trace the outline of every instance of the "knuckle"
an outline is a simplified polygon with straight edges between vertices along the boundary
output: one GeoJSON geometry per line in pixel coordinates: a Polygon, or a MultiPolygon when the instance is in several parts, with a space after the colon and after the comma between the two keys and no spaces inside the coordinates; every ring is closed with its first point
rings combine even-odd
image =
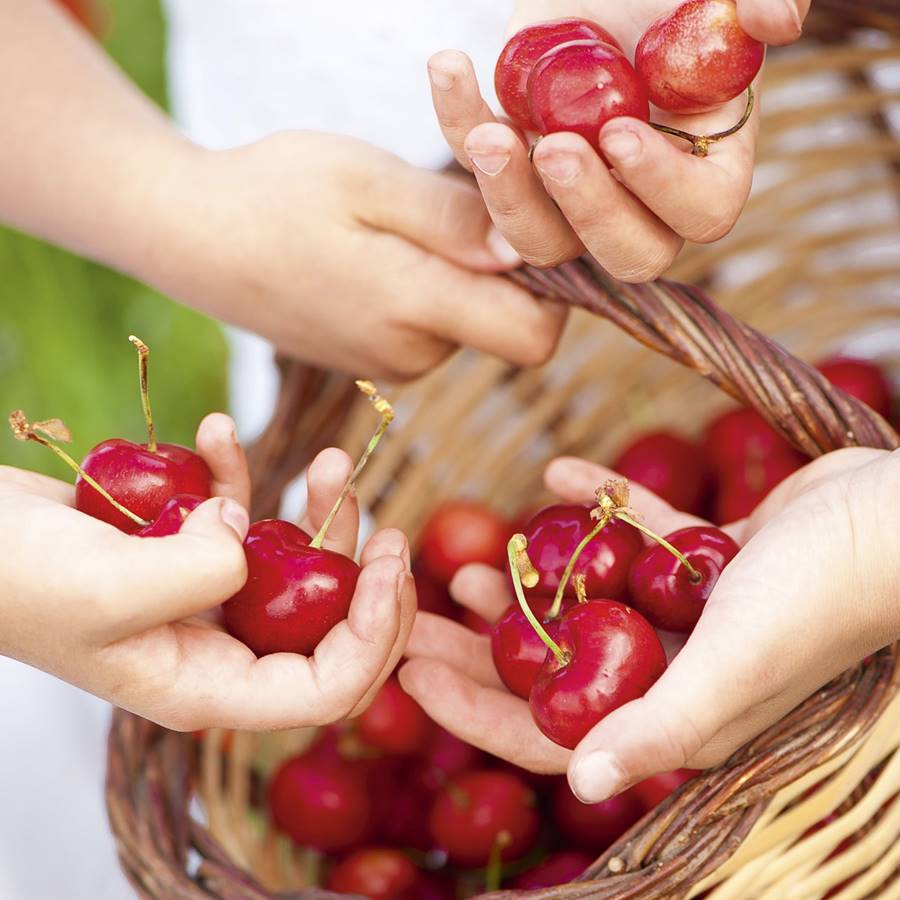
{"type": "Polygon", "coordinates": [[[526,367],[537,367],[546,364],[554,354],[559,338],[559,331],[548,328],[538,328],[530,331],[522,346],[520,354],[520,364],[526,367]]]}

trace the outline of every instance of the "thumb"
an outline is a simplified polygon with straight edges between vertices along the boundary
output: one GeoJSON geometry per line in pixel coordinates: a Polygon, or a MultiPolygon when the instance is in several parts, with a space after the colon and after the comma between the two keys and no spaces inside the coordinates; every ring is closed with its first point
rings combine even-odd
{"type": "Polygon", "coordinates": [[[811,0],[737,0],[739,25],[752,37],[767,44],[780,45],[793,43],[801,36],[803,23],[809,11],[811,0]]]}
{"type": "Polygon", "coordinates": [[[362,218],[370,226],[392,232],[450,261],[473,270],[491,272],[505,271],[521,265],[522,259],[493,225],[477,186],[462,176],[437,173],[409,165],[398,159],[392,159],[386,172],[374,181],[362,218]]]}
{"type": "Polygon", "coordinates": [[[195,509],[187,518],[178,534],[159,538],[144,538],[122,535],[123,540],[110,556],[114,562],[103,571],[110,583],[106,589],[116,600],[116,620],[112,626],[119,638],[199,614],[229,599],[243,586],[247,576],[247,566],[242,544],[249,526],[248,513],[238,502],[227,498],[213,498],[195,509]]]}

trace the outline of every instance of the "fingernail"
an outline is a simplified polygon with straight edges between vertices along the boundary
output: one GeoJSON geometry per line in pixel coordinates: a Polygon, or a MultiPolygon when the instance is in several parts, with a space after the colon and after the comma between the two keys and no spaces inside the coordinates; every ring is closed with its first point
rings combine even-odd
{"type": "Polygon", "coordinates": [[[453,87],[454,79],[450,73],[437,68],[429,67],[429,74],[432,85],[439,91],[448,91],[453,87]]]}
{"type": "Polygon", "coordinates": [[[521,265],[522,258],[496,227],[492,226],[488,232],[486,240],[487,245],[493,256],[503,265],[513,267],[521,265]]]}
{"type": "Polygon", "coordinates": [[[581,173],[581,166],[579,158],[575,155],[563,153],[553,153],[541,157],[535,164],[542,175],[559,184],[568,184],[574,181],[581,173]]]}
{"type": "Polygon", "coordinates": [[[242,543],[245,538],[249,528],[249,515],[246,509],[242,505],[231,499],[224,499],[220,508],[220,516],[223,522],[235,532],[242,543]]]}
{"type": "Polygon", "coordinates": [[[626,165],[631,165],[637,162],[642,152],[643,147],[641,139],[635,132],[627,129],[618,129],[602,135],[600,141],[600,145],[604,154],[614,162],[626,165]]]}
{"type": "Polygon", "coordinates": [[[473,165],[484,174],[491,177],[499,175],[505,168],[511,158],[509,152],[498,150],[492,150],[481,152],[469,152],[469,158],[473,165]]]}
{"type": "Polygon", "coordinates": [[[582,803],[598,803],[624,790],[628,783],[628,779],[623,769],[615,756],[607,751],[595,751],[581,760],[569,775],[569,784],[574,794],[582,803]]]}
{"type": "Polygon", "coordinates": [[[803,22],[799,10],[797,3],[793,0],[784,0],[784,4],[793,20],[798,34],[802,33],[803,22]]]}

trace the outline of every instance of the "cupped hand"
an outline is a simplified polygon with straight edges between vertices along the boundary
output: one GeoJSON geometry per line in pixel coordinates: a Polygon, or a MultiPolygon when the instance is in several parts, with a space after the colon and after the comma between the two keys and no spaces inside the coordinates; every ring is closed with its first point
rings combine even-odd
{"type": "MultiPolygon", "coordinates": [[[[477,746],[538,772],[568,771],[571,788],[586,802],[597,802],[652,774],[682,767],[703,768],[719,763],[839,673],[900,636],[900,612],[895,599],[900,589],[900,566],[893,548],[900,516],[892,499],[900,490],[900,453],[860,449],[836,451],[810,464],[778,487],[750,518],[725,528],[743,548],[720,578],[694,631],[680,649],[675,644],[669,668],[644,697],[622,706],[597,724],[572,753],[550,742],[535,728],[526,703],[504,690],[493,667],[488,640],[434,616],[420,615],[408,651],[411,659],[401,671],[401,684],[443,725],[477,746]]],[[[510,600],[503,576],[479,566],[460,571],[452,587],[458,600],[488,618],[496,618],[510,600]]],[[[545,482],[566,501],[585,501],[613,472],[576,459],[560,459],[549,465],[545,482]]],[[[700,521],[676,511],[646,491],[634,485],[631,504],[654,530],[663,534],[700,521]]]]}
{"type": "MultiPolygon", "coordinates": [[[[179,535],[139,539],[73,509],[74,493],[71,485],[28,472],[0,466],[0,540],[5,550],[0,564],[5,588],[0,601],[0,652],[37,667],[167,727],[184,731],[214,726],[260,730],[329,723],[359,709],[386,678],[400,656],[414,617],[415,601],[406,540],[400,531],[382,530],[369,541],[362,554],[362,571],[347,620],[332,629],[310,658],[286,653],[259,658],[207,616],[239,589],[247,576],[242,542],[248,529],[249,475],[230,418],[214,413],[199,426],[197,448],[212,470],[215,498],[203,503],[185,521],[179,535]]],[[[315,461],[309,471],[309,508],[303,526],[314,531],[320,526],[351,469],[351,460],[339,450],[326,450],[315,461]]],[[[357,510],[353,501],[346,502],[329,533],[328,548],[352,555],[356,545],[357,510]]]]}
{"type": "MultiPolygon", "coordinates": [[[[746,202],[751,185],[759,118],[758,103],[748,123],[736,134],[711,146],[707,158],[692,156],[690,143],[661,134],[640,120],[622,117],[611,121],[600,131],[599,146],[611,169],[583,137],[569,132],[546,135],[534,148],[533,163],[528,160],[528,139],[496,116],[482,97],[470,59],[460,52],[448,49],[430,58],[429,69],[435,110],[445,136],[459,163],[474,173],[494,223],[527,262],[549,267],[588,252],[615,277],[635,283],[658,277],[671,265],[686,240],[711,243],[731,230],[746,202]]],[[[627,3],[604,0],[520,0],[508,29],[510,34],[529,24],[572,15],[597,21],[617,39],[631,59],[641,34],[654,19],[680,5],[680,0],[643,0],[627,3]]],[[[739,23],[754,37],[768,43],[789,43],[798,37],[810,0],[738,0],[739,23]]],[[[654,121],[697,135],[718,133],[735,125],[743,115],[747,96],[740,96],[711,113],[683,116],[654,112],[654,121]]]]}

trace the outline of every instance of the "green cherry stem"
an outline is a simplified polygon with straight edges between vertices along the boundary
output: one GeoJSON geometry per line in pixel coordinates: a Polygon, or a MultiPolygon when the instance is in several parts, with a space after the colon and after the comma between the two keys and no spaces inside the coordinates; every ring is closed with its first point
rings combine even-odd
{"type": "Polygon", "coordinates": [[[130,335],[129,340],[138,351],[139,380],[142,406],[148,434],[147,448],[151,453],[155,453],[158,447],[149,396],[148,381],[148,363],[150,352],[149,347],[138,337],[130,335]]]}
{"type": "Polygon", "coordinates": [[[359,380],[355,384],[361,392],[366,395],[376,410],[382,417],[380,424],[373,435],[320,529],[310,543],[311,547],[317,549],[322,547],[328,531],[345,500],[350,493],[372,454],[378,445],[394,418],[394,411],[388,401],[379,395],[373,383],[369,381],[359,380]]]}
{"type": "Polygon", "coordinates": [[[492,846],[485,875],[485,891],[489,893],[500,890],[502,879],[502,854],[504,849],[510,845],[512,838],[509,832],[504,829],[498,833],[492,846]]]}
{"type": "Polygon", "coordinates": [[[516,597],[524,615],[540,638],[554,654],[561,666],[568,665],[569,657],[551,637],[530,608],[525,598],[517,562],[518,553],[527,549],[527,540],[523,534],[517,533],[511,538],[507,546],[510,571],[516,597]]]}
{"type": "Polygon", "coordinates": [[[688,570],[692,583],[699,584],[702,580],[702,574],[692,566],[687,557],[664,538],[654,532],[623,511],[614,512],[615,517],[637,529],[672,554],[688,570]]]}
{"type": "Polygon", "coordinates": [[[582,540],[576,547],[565,568],[555,595],[553,604],[548,614],[547,619],[554,620],[559,614],[562,604],[566,587],[576,564],[582,552],[593,539],[605,528],[609,521],[609,515],[604,515],[598,520],[597,524],[582,540]]]}

